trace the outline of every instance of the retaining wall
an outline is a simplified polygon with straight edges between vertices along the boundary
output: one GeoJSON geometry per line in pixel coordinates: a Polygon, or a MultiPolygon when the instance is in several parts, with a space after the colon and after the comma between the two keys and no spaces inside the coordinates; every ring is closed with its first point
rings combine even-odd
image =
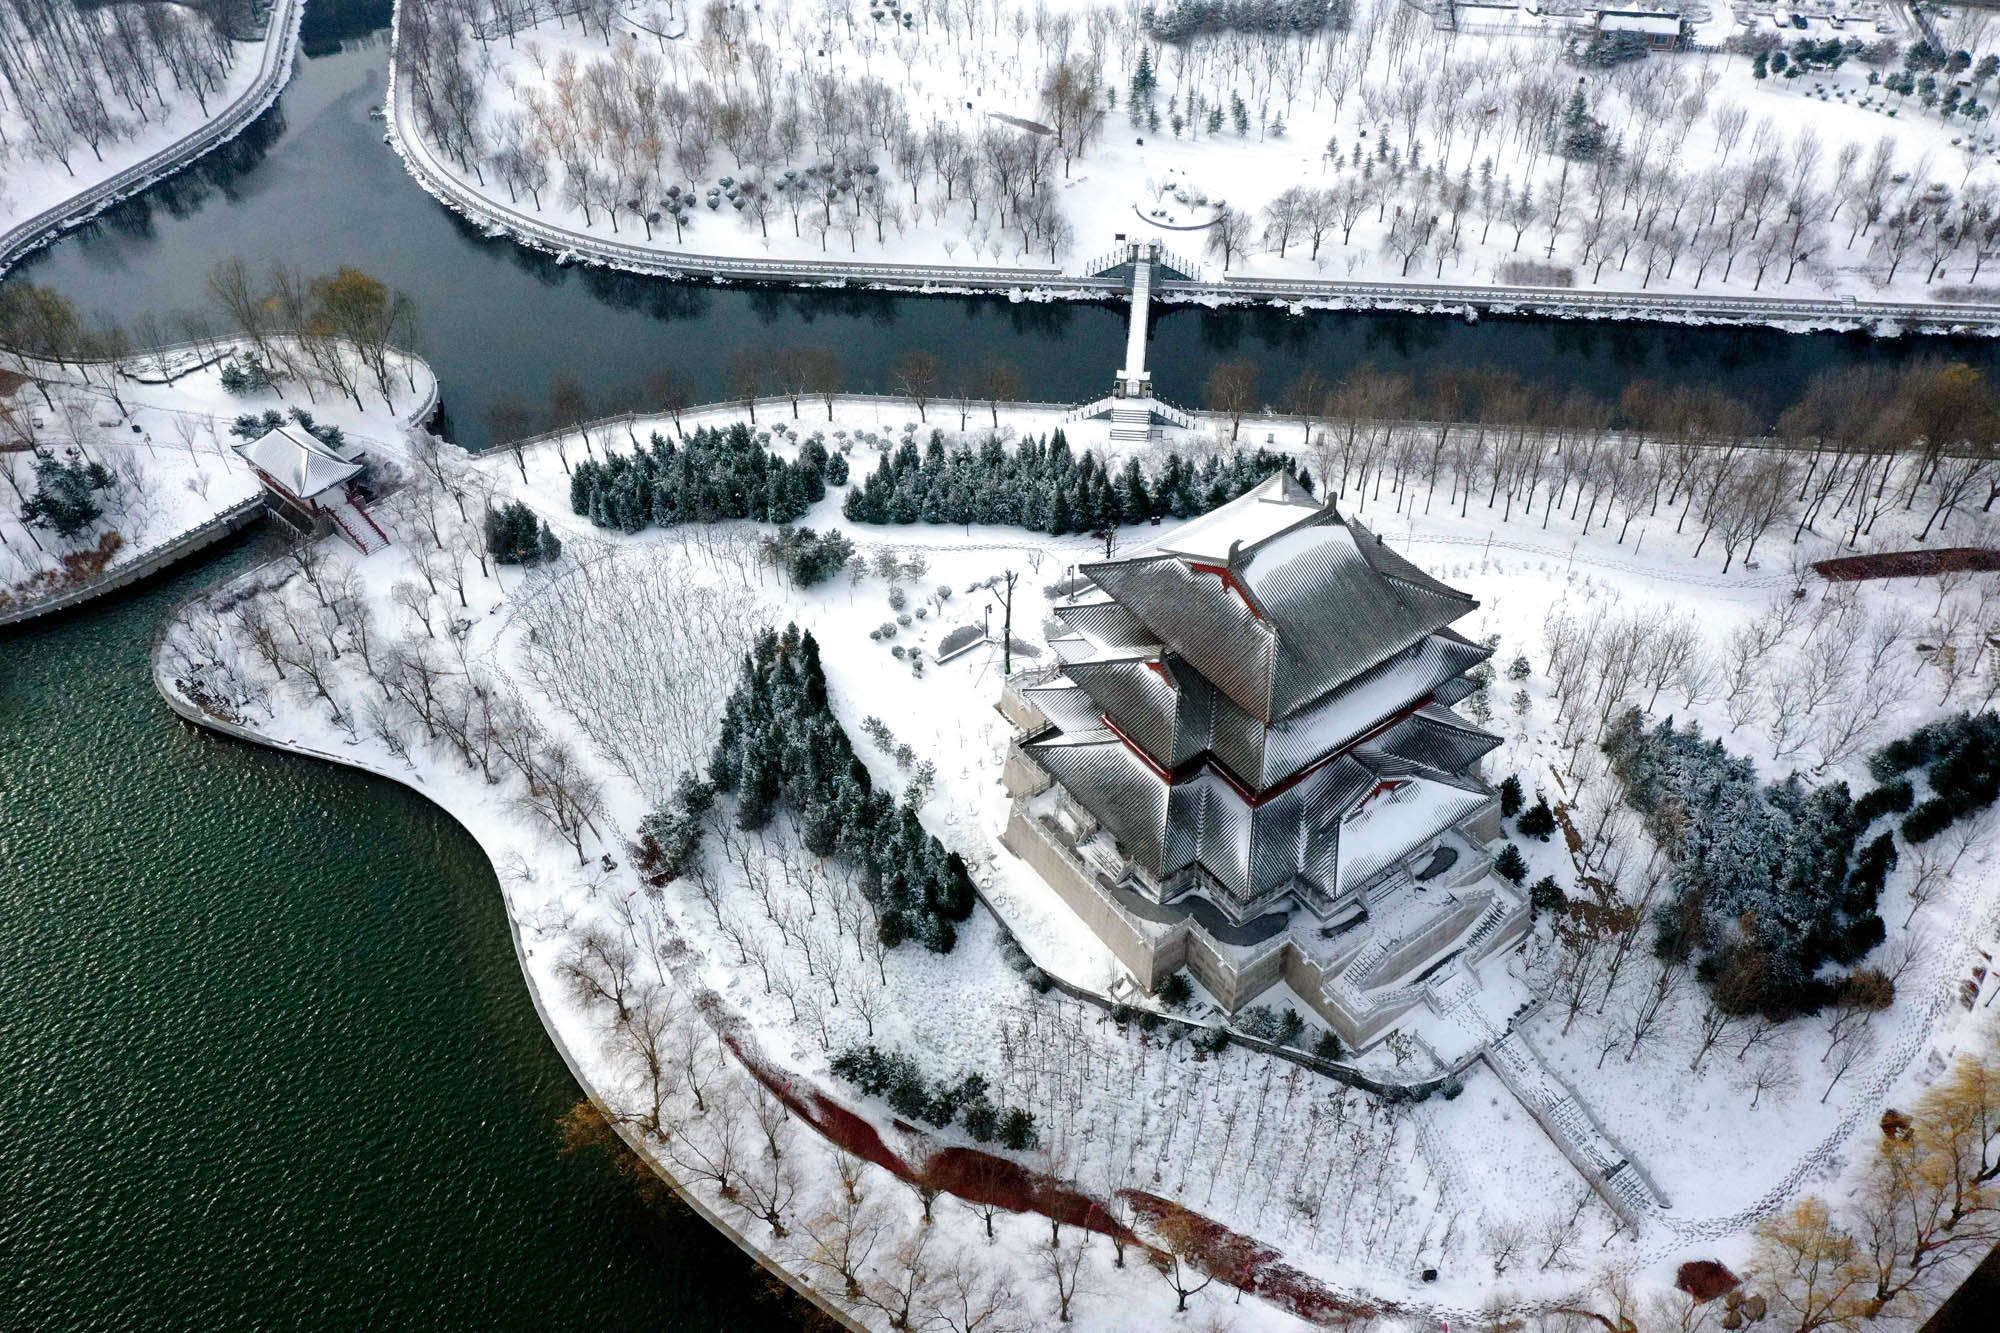
{"type": "Polygon", "coordinates": [[[122,589],[238,532],[261,516],[265,507],[261,492],[203,524],[183,533],[130,562],[115,566],[96,578],[41,599],[0,610],[0,628],[72,608],[94,598],[122,589]]]}
{"type": "MultiPolygon", "coordinates": [[[[530,967],[516,914],[507,909],[510,936],[528,995],[544,1030],[578,1087],[624,1142],[699,1217],[838,1326],[854,1333],[872,1333],[867,1327],[801,1277],[769,1257],[755,1243],[674,1176],[637,1127],[622,1122],[600,1098],[548,1012],[530,967]]],[[[208,714],[183,698],[170,682],[161,677],[156,651],[154,678],[156,690],[168,707],[189,724],[241,741],[292,754],[301,754],[365,771],[416,790],[454,820],[450,810],[408,774],[357,762],[354,757],[329,754],[307,746],[277,742],[249,728],[208,714]]],[[[185,602],[162,622],[161,635],[178,619],[185,602]]]]}
{"type": "MultiPolygon", "coordinates": [[[[1530,314],[1569,318],[1712,322],[1869,329],[1880,324],[2000,336],[2000,305],[1946,305],[1839,298],[1824,300],[1693,293],[1605,292],[1573,289],[1245,277],[1226,274],[1217,282],[1156,280],[1153,299],[1204,304],[1316,302],[1339,307],[1404,309],[1440,313],[1530,314]]],[[[803,285],[847,285],[937,291],[1000,291],[1068,299],[1099,299],[1128,292],[1128,281],[1089,273],[1067,273],[1055,266],[991,267],[821,261],[755,260],[636,245],[551,225],[462,183],[417,130],[407,81],[398,77],[400,0],[392,29],[388,107],[390,142],[419,186],[445,206],[481,226],[547,253],[643,274],[803,285]]]]}

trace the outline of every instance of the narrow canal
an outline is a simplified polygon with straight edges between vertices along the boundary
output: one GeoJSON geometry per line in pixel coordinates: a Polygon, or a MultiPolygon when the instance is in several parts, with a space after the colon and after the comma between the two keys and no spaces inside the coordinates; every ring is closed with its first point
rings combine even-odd
{"type": "MultiPolygon", "coordinates": [[[[538,408],[554,375],[574,374],[601,411],[622,410],[622,395],[664,366],[682,374],[704,400],[725,395],[725,367],[739,348],[825,347],[835,351],[852,390],[889,390],[897,357],[913,347],[932,350],[949,375],[995,357],[1014,363],[1034,399],[1081,402],[1105,393],[1123,350],[1123,304],[1010,302],[1004,299],[679,284],[570,265],[480,233],[418,191],[382,139],[383,123],[369,116],[385,95],[386,39],[379,33],[303,63],[274,113],[236,143],[20,266],[20,277],[61,290],[85,311],[123,320],[207,306],[206,277],[219,261],[238,256],[257,270],[275,260],[315,273],[351,264],[410,292],[420,313],[420,348],[441,374],[456,438],[475,447],[488,441],[487,412],[503,398],[538,408]]],[[[2000,367],[2000,341],[1983,339],[1871,339],[1857,335],[1790,335],[1776,330],[1492,318],[1475,323],[1435,316],[1156,306],[1148,356],[1159,394],[1173,402],[1199,404],[1207,374],[1219,361],[1243,357],[1259,365],[1262,390],[1274,401],[1307,368],[1334,379],[1367,362],[1420,378],[1443,365],[1501,365],[1552,391],[1581,385],[1610,398],[1636,377],[1723,387],[1776,411],[1822,367],[1936,354],[2000,367]]]]}

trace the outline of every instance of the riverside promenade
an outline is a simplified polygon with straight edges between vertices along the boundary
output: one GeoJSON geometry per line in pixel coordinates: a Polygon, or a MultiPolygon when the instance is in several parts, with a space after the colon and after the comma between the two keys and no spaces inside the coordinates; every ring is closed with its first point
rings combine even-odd
{"type": "MultiPolygon", "coordinates": [[[[1792,330],[1851,329],[1884,334],[1919,332],[2000,336],[2000,304],[1873,301],[1849,297],[1819,299],[1727,294],[1594,291],[1566,288],[1252,277],[1224,272],[1219,278],[1153,276],[1149,297],[1165,304],[1266,304],[1303,308],[1399,310],[1475,318],[1486,315],[1634,321],[1768,325],[1792,330]]],[[[464,181],[419,131],[408,80],[400,76],[400,37],[391,36],[388,140],[417,184],[441,204],[487,232],[558,257],[653,276],[800,285],[841,285],[934,292],[1003,292],[1019,298],[1097,300],[1130,296],[1132,286],[1124,276],[1103,275],[1082,261],[1074,271],[1052,266],[999,267],[862,262],[769,260],[706,254],[661,244],[638,244],[553,225],[464,181]]]]}
{"type": "Polygon", "coordinates": [[[183,138],[0,233],[0,274],[4,274],[18,259],[123,199],[135,195],[239,133],[274,103],[293,69],[306,0],[273,0],[255,77],[243,93],[183,138]]]}

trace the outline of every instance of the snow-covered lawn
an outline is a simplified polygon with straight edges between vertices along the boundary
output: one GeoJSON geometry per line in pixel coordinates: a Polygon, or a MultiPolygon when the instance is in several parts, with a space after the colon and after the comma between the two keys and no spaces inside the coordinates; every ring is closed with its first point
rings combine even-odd
{"type": "Polygon", "coordinates": [[[100,365],[84,370],[36,365],[48,396],[34,383],[21,383],[0,404],[8,448],[0,457],[0,593],[29,598],[46,589],[67,557],[86,556],[89,568],[101,572],[128,563],[259,494],[258,479],[229,447],[240,439],[229,429],[237,416],[304,408],[318,424],[338,427],[364,447],[400,436],[413,415],[435,400],[434,377],[426,364],[413,360],[386,403],[371,389],[358,409],[352,400],[292,382],[245,394],[229,394],[221,385],[221,362],[208,355],[191,358],[209,363],[161,384],[164,373],[181,367],[154,357],[133,358],[120,373],[100,365]],[[20,500],[34,494],[35,451],[101,463],[113,476],[113,485],[96,496],[104,515],[69,540],[22,524],[20,500]]]}
{"type": "MultiPolygon", "coordinates": [[[[37,96],[37,128],[10,98],[0,98],[0,234],[169,148],[217,117],[257,81],[262,70],[263,41],[225,43],[230,64],[198,98],[192,90],[192,72],[187,86],[155,55],[146,60],[143,75],[126,66],[125,78],[137,77],[143,117],[135,113],[103,71],[91,71],[102,86],[90,97],[73,87],[76,74],[72,67],[50,75],[57,85],[70,85],[63,108],[37,96]],[[91,147],[77,126],[89,125],[99,141],[91,147]],[[101,122],[87,109],[100,103],[109,109],[101,122]]],[[[105,25],[143,24],[144,4],[106,7],[105,25]]],[[[204,28],[206,18],[171,5],[172,23],[193,33],[204,28]]],[[[200,65],[206,57],[194,53],[202,38],[191,37],[185,59],[200,65]]],[[[282,24],[296,22],[291,6],[279,5],[282,24]]],[[[36,57],[31,46],[23,55],[32,62],[36,57]]],[[[19,86],[35,91],[33,82],[19,86]]]]}
{"type": "MultiPolygon", "coordinates": [[[[1630,1237],[1499,1078],[1475,1064],[1459,1097],[1394,1107],[1238,1047],[1209,1058],[1026,983],[1004,960],[999,922],[976,912],[949,955],[870,946],[852,874],[804,853],[784,814],[763,836],[711,833],[706,871],[648,892],[629,868],[628,838],[681,772],[699,767],[752,630],[793,621],[819,642],[834,708],[877,783],[897,791],[932,764],[924,824],[966,860],[1010,928],[1041,966],[1095,990],[1118,983],[1117,965],[1052,892],[997,845],[1008,806],[998,778],[1011,728],[993,709],[1001,684],[997,643],[938,664],[936,646],[952,627],[1000,623],[987,579],[1015,569],[1014,635],[1038,648],[1051,588],[1102,544],[1005,528],[846,525],[837,488],[802,523],[847,531],[875,571],[801,590],[757,557],[758,525],[735,523],[611,534],[572,514],[563,459],[631,447],[622,430],[593,436],[449,466],[442,493],[415,467],[386,519],[398,544],[365,560],[335,548],[326,570],[266,567],[258,599],[197,610],[162,658],[166,677],[201,681],[211,703],[262,734],[400,776],[452,809],[490,852],[556,1033],[616,1108],[646,1101],[631,1043],[572,984],[579,939],[626,941],[636,970],[670,987],[681,1022],[707,993],[710,1016],[767,1067],[861,1109],[906,1157],[971,1143],[961,1129],[915,1130],[829,1073],[831,1056],[861,1041],[913,1056],[932,1080],[983,1074],[997,1103],[1033,1110],[1041,1142],[1021,1163],[1109,1200],[1121,1186],[1167,1196],[1267,1244],[1328,1287],[1464,1313],[1495,1299],[1554,1300],[1620,1263],[1663,1291],[1680,1259],[1742,1259],[1754,1204],[1823,1186],[1865,1142],[1841,1137],[1942,1068],[1962,1034],[1952,993],[1996,935],[1985,849],[1976,845],[1922,902],[1911,902],[1912,857],[1889,880],[1882,965],[1920,938],[1891,1009],[1871,1019],[1873,1045],[1829,1091],[1818,1021],[1797,1021],[1740,1062],[1730,1041],[1689,1073],[1701,993],[1687,983],[1635,1042],[1630,1014],[1656,971],[1644,936],[1614,990],[1574,1019],[1548,1001],[1521,1034],[1672,1203],[1630,1237]],[[528,734],[540,752],[575,759],[604,795],[579,857],[532,811],[496,753],[528,734]],[[566,543],[552,569],[473,571],[480,494],[525,500],[566,543]],[[435,731],[367,677],[400,654],[422,653],[444,684],[435,731]],[[277,662],[224,632],[257,604],[278,609],[277,662]],[[452,753],[485,733],[493,782],[452,753]],[[315,579],[351,621],[316,612],[315,579]],[[925,647],[921,675],[890,648],[925,647]],[[907,614],[893,640],[869,633],[907,614]],[[338,663],[311,643],[344,644],[338,663]]],[[[1486,507],[1486,494],[1429,496],[1414,474],[1350,487],[1341,504],[1433,573],[1481,599],[1464,632],[1498,639],[1487,705],[1507,742],[1488,765],[1556,803],[1579,843],[1522,841],[1532,867],[1574,894],[1586,872],[1623,897],[1639,886],[1649,854],[1587,734],[1565,723],[1553,663],[1591,623],[1600,646],[1637,626],[1687,625],[1698,650],[1658,688],[1587,657],[1632,702],[1695,719],[1773,778],[1792,765],[1865,791],[1871,747],[1949,709],[1978,705],[1987,677],[1915,648],[1992,620],[1993,582],[1813,584],[1796,600],[1786,525],[1728,571],[1671,502],[1622,524],[1566,518],[1559,506],[1486,507]],[[1807,677],[1828,682],[1807,708],[1790,693],[1807,677]],[[1734,680],[1730,642],[1757,643],[1734,680]]],[[[806,1242],[772,1235],[743,1191],[727,1199],[698,1179],[729,1130],[725,1114],[695,1111],[681,1090],[660,1153],[784,1263],[805,1264],[806,1242]]],[[[1163,1318],[1173,1294],[1143,1267],[1113,1268],[1103,1239],[1093,1241],[1100,1292],[1078,1307],[1087,1327],[1126,1327],[1163,1318]]],[[[971,1211],[942,1201],[939,1226],[1045,1307],[1053,1289],[1035,1276],[1043,1223],[1018,1217],[990,1251],[971,1211]]],[[[857,483],[916,410],[885,404],[795,426],[847,447],[857,483]]],[[[1560,958],[1539,933],[1481,1003],[1502,1020],[1560,958]]],[[[796,1222],[835,1198],[835,1160],[800,1141],[796,1222]]],[[[1878,550],[1907,545],[1926,507],[1886,511],[1870,539],[1878,550]]],[[[796,444],[793,418],[765,406],[758,424],[781,454],[796,444]]],[[[1989,539],[1990,518],[1955,516],[1954,544],[1989,539]]],[[[1247,1327],[1284,1326],[1268,1305],[1232,1308],[1247,1327]]],[[[1072,447],[1107,446],[1100,426],[1082,425],[1072,447]]],[[[1807,533],[1803,556],[1832,554],[1836,543],[1807,533]]],[[[911,1197],[874,1172],[879,1196],[911,1197]]]]}
{"type": "MultiPolygon", "coordinates": [[[[483,7],[460,58],[478,84],[470,135],[416,83],[420,124],[449,125],[436,156],[464,187],[545,224],[624,244],[734,258],[1080,268],[1125,236],[1156,239],[1208,274],[1823,297],[1831,293],[1910,300],[1979,281],[1992,252],[1997,140],[1983,117],[1950,118],[1871,79],[1902,70],[1895,56],[1789,77],[1757,77],[1750,55],[1719,50],[1725,39],[1822,37],[1716,6],[1687,49],[1604,68],[1563,58],[1568,21],[1503,5],[1454,34],[1405,0],[1356,0],[1350,22],[1280,39],[1217,31],[1165,41],[1134,12],[1077,0],[833,10],[801,2],[732,9],[609,0],[584,16],[483,7]],[[1080,103],[1045,97],[1066,61],[1080,103]],[[1211,247],[1226,212],[1243,234],[1211,247]],[[1154,84],[1134,103],[1142,51],[1154,84]]],[[[404,32],[397,55],[406,72],[440,65],[404,32]]],[[[1840,35],[1871,46],[1882,40],[1858,10],[1840,35]]],[[[1963,97],[1990,102],[1994,86],[1983,76],[1963,97]]],[[[1976,57],[1986,46],[1982,28],[1962,35],[1976,57]]],[[[452,19],[432,5],[425,19],[445,33],[452,19]]]]}

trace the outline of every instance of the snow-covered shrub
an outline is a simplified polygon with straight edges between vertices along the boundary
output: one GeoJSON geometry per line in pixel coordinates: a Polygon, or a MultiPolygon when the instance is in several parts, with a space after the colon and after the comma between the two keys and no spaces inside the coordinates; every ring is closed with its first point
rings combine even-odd
{"type": "Polygon", "coordinates": [[[1501,264],[1497,275],[1502,285],[1553,287],[1566,288],[1575,286],[1575,271],[1572,267],[1516,258],[1501,264]]]}
{"type": "Polygon", "coordinates": [[[1690,723],[1675,730],[1667,721],[1648,729],[1635,708],[1614,722],[1604,746],[1629,802],[1674,859],[1672,878],[1676,901],[1660,914],[1657,947],[1664,956],[1697,960],[1704,978],[1740,982],[1754,970],[1755,980],[1735,1004],[1780,1018],[1817,1009],[1833,997],[1839,978],[1824,972],[1826,962],[1853,965],[1881,938],[1882,926],[1870,896],[1850,894],[1849,864],[1858,832],[1845,783],[1809,787],[1795,775],[1780,783],[1760,785],[1752,762],[1731,755],[1690,723]]]}
{"type": "Polygon", "coordinates": [[[223,389],[233,395],[255,392],[271,387],[276,379],[270,368],[255,353],[246,353],[226,361],[220,370],[220,382],[223,389]]]}
{"type": "Polygon", "coordinates": [[[838,530],[830,530],[822,534],[809,528],[797,529],[782,526],[777,533],[764,538],[759,546],[762,559],[783,568],[798,587],[811,587],[828,579],[845,567],[854,550],[853,542],[838,530]]]}

